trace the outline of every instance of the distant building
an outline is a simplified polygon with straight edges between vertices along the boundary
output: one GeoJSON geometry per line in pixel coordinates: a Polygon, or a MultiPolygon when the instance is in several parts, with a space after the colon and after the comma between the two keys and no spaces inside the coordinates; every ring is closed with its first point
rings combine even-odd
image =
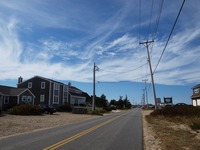
{"type": "Polygon", "coordinates": [[[71,82],[69,85],[68,83],[69,91],[69,98],[68,96],[71,105],[77,105],[75,106],[82,105],[86,104],[86,95],[85,97],[84,92],[77,88],[73,86],[71,86],[71,82]]]}
{"type": "Polygon", "coordinates": [[[73,86],[72,87],[70,82],[69,81],[68,85],[54,80],[39,76],[35,76],[31,78],[25,81],[24,82],[22,77],[19,77],[18,82],[18,88],[27,88],[35,95],[35,99],[34,104],[37,105],[41,104],[54,105],[61,105],[65,104],[74,105],[85,104],[87,98],[84,92],[83,92],[79,89],[73,86]]]}
{"type": "Polygon", "coordinates": [[[193,92],[193,95],[191,97],[193,107],[194,106],[200,106],[200,84],[197,85],[192,88],[193,92]]]}
{"type": "Polygon", "coordinates": [[[67,93],[68,93],[68,86],[60,82],[39,76],[35,76],[27,80],[23,81],[22,77],[19,77],[17,87],[20,88],[27,88],[35,95],[35,99],[34,103],[35,105],[44,104],[51,105],[56,104],[54,105],[60,104],[64,104],[68,103],[67,93]]]}
{"type": "Polygon", "coordinates": [[[12,107],[17,105],[18,104],[26,104],[24,103],[34,104],[35,95],[27,88],[20,88],[12,87],[8,86],[0,85],[0,101],[1,105],[0,103],[1,110],[5,110],[12,107]]]}

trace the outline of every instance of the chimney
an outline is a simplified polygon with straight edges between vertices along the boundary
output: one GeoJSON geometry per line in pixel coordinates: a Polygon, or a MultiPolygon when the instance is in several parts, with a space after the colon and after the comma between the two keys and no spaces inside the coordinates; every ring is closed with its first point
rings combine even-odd
{"type": "Polygon", "coordinates": [[[23,78],[20,76],[18,79],[18,84],[22,83],[23,82],[23,78]]]}
{"type": "Polygon", "coordinates": [[[71,82],[68,82],[68,87],[71,87],[71,82]]]}

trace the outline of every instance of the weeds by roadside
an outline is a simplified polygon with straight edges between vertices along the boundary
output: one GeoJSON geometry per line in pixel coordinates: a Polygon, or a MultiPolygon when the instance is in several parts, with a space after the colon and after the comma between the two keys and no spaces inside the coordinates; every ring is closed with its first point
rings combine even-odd
{"type": "Polygon", "coordinates": [[[150,123],[154,131],[156,136],[155,138],[159,138],[161,142],[161,146],[163,150],[167,150],[169,149],[174,150],[187,149],[198,150],[200,146],[200,118],[199,114],[195,114],[200,112],[200,108],[190,106],[189,108],[179,107],[163,108],[165,109],[157,110],[153,111],[150,116],[146,116],[146,120],[150,123]]]}

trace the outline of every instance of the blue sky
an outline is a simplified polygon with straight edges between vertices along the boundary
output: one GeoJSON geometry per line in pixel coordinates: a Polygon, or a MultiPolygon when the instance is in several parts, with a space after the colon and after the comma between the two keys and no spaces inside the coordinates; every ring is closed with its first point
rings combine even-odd
{"type": "MultiPolygon", "coordinates": [[[[148,78],[147,86],[148,88],[149,101],[153,104],[153,97],[150,83],[149,68],[147,64],[147,55],[145,47],[139,44],[140,41],[150,40],[154,39],[155,41],[150,47],[152,66],[154,70],[168,37],[181,5],[183,1],[166,0],[163,4],[159,22],[158,25],[159,11],[161,4],[160,0],[94,0],[22,0],[14,1],[0,0],[0,51],[1,55],[0,68],[0,84],[14,86],[16,86],[18,76],[21,76],[25,79],[38,75],[68,83],[70,81],[76,86],[91,95],[92,93],[93,64],[95,62],[99,69],[96,73],[97,86],[96,91],[97,95],[105,94],[108,100],[115,99],[119,99],[119,96],[127,96],[132,101],[140,103],[142,96],[142,90],[144,87],[143,79],[148,78]]],[[[195,85],[200,83],[200,52],[200,27],[200,1],[196,0],[186,1],[176,26],[162,59],[154,75],[157,97],[172,96],[175,103],[180,102],[191,103],[190,97],[192,93],[191,88],[195,85]]]]}

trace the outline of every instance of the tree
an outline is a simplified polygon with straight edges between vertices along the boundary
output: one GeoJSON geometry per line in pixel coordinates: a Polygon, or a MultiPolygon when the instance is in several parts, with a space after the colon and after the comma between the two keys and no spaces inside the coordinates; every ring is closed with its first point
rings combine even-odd
{"type": "Polygon", "coordinates": [[[120,109],[124,108],[124,101],[122,100],[123,96],[121,96],[119,97],[118,106],[119,110],[120,109]]]}
{"type": "Polygon", "coordinates": [[[107,107],[108,100],[107,102],[106,97],[103,93],[101,96],[102,97],[96,97],[95,100],[95,105],[98,107],[107,107]]]}
{"type": "Polygon", "coordinates": [[[129,100],[128,99],[127,94],[124,100],[123,99],[125,107],[126,108],[130,109],[132,105],[131,104],[129,100]]]}
{"type": "Polygon", "coordinates": [[[107,102],[106,97],[103,93],[101,96],[101,99],[102,107],[107,107],[108,101],[107,102]]]}
{"type": "Polygon", "coordinates": [[[110,107],[112,105],[117,106],[117,101],[113,99],[113,100],[110,101],[110,107]]]}

